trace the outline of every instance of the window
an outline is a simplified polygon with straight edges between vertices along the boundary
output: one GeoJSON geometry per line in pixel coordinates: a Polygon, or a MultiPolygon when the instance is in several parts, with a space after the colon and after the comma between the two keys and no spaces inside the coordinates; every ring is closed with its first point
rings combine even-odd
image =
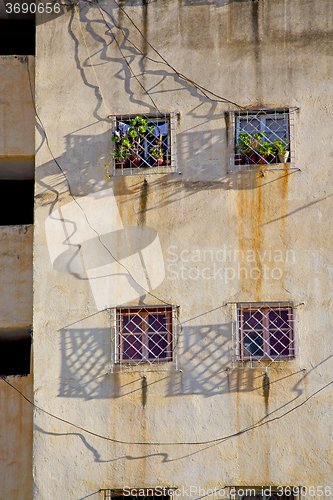
{"type": "MultiPolygon", "coordinates": [[[[20,13],[25,19],[0,19],[0,55],[35,55],[35,23],[34,14],[25,13],[27,14],[20,13]]],[[[14,8],[14,2],[10,5],[14,8]]],[[[17,4],[21,7],[22,7],[22,4],[17,4]]]]}
{"type": "Polygon", "coordinates": [[[113,145],[111,155],[111,163],[107,164],[107,175],[110,174],[110,164],[112,168],[112,175],[116,176],[121,175],[131,175],[161,173],[176,173],[175,138],[175,113],[168,114],[150,115],[133,115],[111,116],[113,123],[112,141],[113,145]]]}
{"type": "Polygon", "coordinates": [[[30,332],[25,329],[19,330],[13,329],[0,329],[0,376],[28,375],[30,372],[30,362],[31,340],[30,332]]]}
{"type": "Polygon", "coordinates": [[[293,307],[284,305],[272,305],[240,304],[238,307],[238,327],[239,357],[244,360],[257,360],[259,359],[278,360],[290,359],[295,357],[293,317],[293,307]]]}
{"type": "Polygon", "coordinates": [[[148,308],[146,309],[128,309],[119,311],[119,321],[120,325],[119,332],[119,350],[118,355],[121,360],[127,362],[137,361],[142,362],[151,362],[170,361],[172,358],[172,313],[171,308],[148,308]]]}
{"type": "Polygon", "coordinates": [[[3,193],[0,197],[0,226],[11,225],[24,225],[33,224],[34,200],[34,180],[14,180],[0,179],[0,194],[3,193]]]}
{"type": "Polygon", "coordinates": [[[147,307],[121,308],[114,311],[114,343],[114,364],[116,364],[130,367],[139,365],[143,363],[150,365],[169,363],[174,364],[175,360],[176,332],[175,324],[177,308],[170,306],[163,307],[147,307]]]}
{"type": "Polygon", "coordinates": [[[113,489],[104,489],[100,490],[103,494],[103,500],[122,500],[126,499],[131,500],[169,500],[173,493],[176,488],[164,487],[159,487],[155,489],[151,488],[135,488],[127,487],[123,490],[113,489]]]}
{"type": "Polygon", "coordinates": [[[294,108],[289,108],[283,109],[277,108],[275,109],[265,109],[242,111],[236,111],[229,114],[230,162],[230,172],[236,172],[252,170],[261,170],[269,169],[273,170],[284,169],[295,169],[294,134],[294,108]]]}
{"type": "Polygon", "coordinates": [[[268,486],[257,487],[245,486],[243,487],[229,487],[230,493],[230,497],[239,500],[295,500],[300,497],[301,489],[299,486],[280,486],[276,487],[268,486]]]}

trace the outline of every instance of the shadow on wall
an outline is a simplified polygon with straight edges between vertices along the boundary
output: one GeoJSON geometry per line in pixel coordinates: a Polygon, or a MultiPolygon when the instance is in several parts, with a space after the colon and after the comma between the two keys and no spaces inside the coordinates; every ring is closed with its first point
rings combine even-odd
{"type": "MultiPolygon", "coordinates": [[[[230,392],[250,392],[260,383],[256,379],[261,378],[262,374],[256,374],[254,369],[229,370],[231,363],[231,325],[228,323],[219,325],[204,325],[200,327],[189,327],[184,328],[177,347],[180,372],[174,371],[164,373],[152,372],[148,379],[154,380],[158,377],[156,382],[168,379],[166,396],[201,395],[207,397],[230,392]]],[[[142,372],[128,373],[116,373],[110,375],[111,363],[111,333],[109,328],[68,328],[60,331],[62,356],[61,377],[59,397],[91,399],[98,399],[114,397],[122,397],[137,392],[139,397],[141,390],[140,382],[145,366],[135,367],[142,372]],[[127,383],[122,387],[122,377],[126,377],[127,383]]],[[[149,387],[149,391],[160,390],[157,382],[156,389],[149,387]]]]}
{"type": "MultiPolygon", "coordinates": [[[[172,397],[188,395],[200,395],[206,397],[235,392],[245,392],[262,391],[262,370],[257,370],[242,368],[238,369],[230,369],[232,356],[231,333],[231,325],[229,323],[218,325],[204,325],[200,327],[184,328],[177,347],[179,369],[182,371],[151,372],[147,373],[148,390],[151,397],[156,390],[156,395],[161,396],[161,382],[166,383],[165,397],[172,397]]],[[[135,367],[136,372],[110,373],[111,365],[111,333],[109,328],[69,328],[60,330],[62,359],[59,397],[70,398],[92,399],[117,398],[135,394],[140,398],[142,390],[142,375],[146,366],[135,367]]]]}
{"type": "MultiPolygon", "coordinates": [[[[127,394],[129,387],[124,388],[124,393],[119,389],[118,378],[125,374],[109,374],[111,366],[111,333],[109,328],[70,328],[60,330],[62,359],[61,370],[61,379],[59,393],[60,397],[95,399],[115,397],[121,397],[127,394]]],[[[200,394],[207,397],[228,391],[228,384],[225,370],[231,363],[231,328],[229,324],[224,325],[207,325],[199,327],[185,328],[180,338],[177,348],[182,373],[169,371],[167,375],[170,381],[167,396],[179,396],[187,394],[200,394]]],[[[139,373],[134,373],[133,386],[141,376],[139,373]]],[[[138,369],[144,371],[144,365],[138,369]]]]}
{"type": "Polygon", "coordinates": [[[200,327],[184,327],[177,347],[179,368],[182,370],[182,374],[175,373],[170,379],[168,392],[168,396],[172,396],[194,394],[200,394],[207,397],[222,393],[227,391],[226,375],[225,371],[231,362],[231,324],[218,324],[216,325],[204,325],[200,327]]]}
{"type": "Polygon", "coordinates": [[[110,369],[111,353],[111,340],[110,329],[106,328],[72,328],[60,330],[62,356],[59,397],[94,399],[113,396],[107,376],[110,369]]]}

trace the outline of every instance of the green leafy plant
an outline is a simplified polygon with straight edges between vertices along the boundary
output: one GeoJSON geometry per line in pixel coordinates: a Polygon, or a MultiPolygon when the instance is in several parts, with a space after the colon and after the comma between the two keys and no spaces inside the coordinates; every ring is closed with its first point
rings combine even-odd
{"type": "Polygon", "coordinates": [[[249,134],[245,132],[241,132],[238,137],[238,143],[236,147],[243,153],[245,154],[251,150],[251,144],[252,136],[249,134]]]}
{"type": "Polygon", "coordinates": [[[133,139],[134,139],[140,135],[142,135],[141,136],[146,134],[148,129],[148,120],[140,115],[137,115],[135,118],[131,119],[129,124],[131,128],[129,132],[129,136],[133,139]]]}
{"type": "Polygon", "coordinates": [[[163,157],[163,153],[161,147],[152,147],[149,152],[152,157],[157,158],[161,158],[163,157]]]}
{"type": "Polygon", "coordinates": [[[288,149],[288,143],[285,141],[287,140],[274,140],[273,143],[277,150],[278,154],[284,154],[288,149]]]}

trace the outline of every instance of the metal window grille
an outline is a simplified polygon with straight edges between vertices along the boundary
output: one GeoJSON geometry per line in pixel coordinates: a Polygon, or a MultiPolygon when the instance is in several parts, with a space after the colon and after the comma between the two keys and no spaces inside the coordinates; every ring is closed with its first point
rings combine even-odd
{"type": "Polygon", "coordinates": [[[126,490],[110,489],[101,489],[103,496],[103,500],[122,500],[126,499],[131,500],[169,500],[171,496],[167,493],[171,490],[173,490],[176,488],[161,487],[157,489],[149,488],[126,488],[126,490]]]}
{"type": "Polygon", "coordinates": [[[233,305],[233,365],[238,366],[254,367],[263,366],[267,367],[279,365],[283,366],[284,362],[288,362],[288,368],[290,362],[295,362],[299,357],[296,349],[297,319],[297,308],[291,303],[239,303],[233,305]]]}
{"type": "Polygon", "coordinates": [[[154,370],[164,371],[177,368],[176,350],[178,337],[177,332],[177,307],[173,306],[164,306],[162,307],[147,307],[121,308],[112,310],[111,320],[112,342],[113,351],[112,354],[112,372],[118,366],[117,371],[125,367],[130,370],[142,369],[142,364],[144,364],[143,369],[148,372],[151,367],[154,370]]]}
{"type": "Polygon", "coordinates": [[[237,172],[276,170],[290,170],[299,169],[296,167],[295,144],[295,114],[296,108],[275,108],[273,109],[264,109],[241,111],[236,111],[229,113],[230,169],[228,173],[237,172]]]}
{"type": "Polygon", "coordinates": [[[112,159],[112,176],[119,176],[160,174],[173,173],[177,173],[176,156],[176,112],[153,115],[146,114],[130,115],[111,115],[112,123],[112,149],[111,153],[112,159]]]}

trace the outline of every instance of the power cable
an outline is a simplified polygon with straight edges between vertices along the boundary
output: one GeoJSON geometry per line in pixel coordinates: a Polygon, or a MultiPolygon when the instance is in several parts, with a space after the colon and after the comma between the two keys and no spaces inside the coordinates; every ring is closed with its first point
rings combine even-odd
{"type": "MultiPolygon", "coordinates": [[[[241,109],[244,109],[244,107],[235,102],[221,96],[213,92],[197,83],[193,80],[189,78],[185,75],[181,73],[167,61],[161,53],[149,42],[140,29],[135,23],[123,7],[115,0],[114,1],[118,8],[122,11],[132,24],[139,33],[143,39],[147,44],[161,59],[165,65],[166,65],[176,74],[183,80],[190,84],[198,90],[208,99],[215,102],[222,102],[231,104],[241,109]],[[210,94],[218,99],[213,99],[206,94],[210,94]]],[[[101,6],[97,6],[99,10],[103,10],[112,20],[116,28],[122,30],[122,27],[118,25],[115,21],[113,16],[103,8],[101,6]]],[[[84,0],[85,2],[90,4],[94,4],[94,2],[90,0],[84,0]]],[[[133,46],[132,42],[130,42],[133,46]]]]}
{"type": "MultiPolygon", "coordinates": [[[[111,32],[112,37],[115,42],[122,57],[124,61],[128,67],[133,77],[134,77],[138,84],[148,96],[157,112],[161,115],[161,113],[157,105],[149,93],[145,88],[133,71],[130,64],[124,54],[117,40],[115,35],[111,32]]],[[[101,9],[99,5],[98,8],[100,12],[101,12],[102,17],[104,22],[108,27],[110,30],[110,27],[104,17],[102,12],[101,11],[104,11],[104,9],[101,9]]]]}
{"type": "Polygon", "coordinates": [[[78,206],[82,212],[87,223],[89,227],[96,235],[98,240],[103,247],[109,254],[112,258],[116,262],[124,269],[135,283],[140,286],[143,291],[149,295],[168,306],[172,306],[174,305],[158,297],[154,294],[145,288],[142,284],[138,283],[128,268],[120,261],[115,257],[106,245],[102,242],[100,235],[96,229],[92,227],[86,214],[84,210],[78,201],[73,193],[68,179],[65,173],[60,164],[53,154],[51,149],[46,131],[42,121],[38,114],[33,96],[31,77],[29,68],[29,64],[27,64],[31,94],[35,113],[43,131],[48,149],[53,160],[62,174],[65,180],[68,187],[69,193],[74,201],[78,206]]]}
{"type": "Polygon", "coordinates": [[[0,311],[0,314],[14,320],[24,322],[31,322],[31,320],[25,319],[19,319],[12,316],[4,313],[0,311]]]}
{"type": "Polygon", "coordinates": [[[119,444],[128,445],[136,445],[143,446],[141,445],[158,446],[196,446],[214,444],[218,444],[234,437],[236,437],[263,426],[267,424],[281,419],[287,415],[298,409],[319,393],[328,387],[333,384],[333,380],[323,386],[313,393],[300,403],[282,414],[272,418],[263,420],[234,433],[214,439],[204,441],[176,442],[133,442],[120,440],[99,434],[55,415],[41,408],[30,400],[18,389],[10,383],[2,375],[0,378],[23,397],[23,399],[35,408],[45,414],[57,420],[72,426],[75,428],[80,430],[85,433],[101,439],[119,444]]]}

